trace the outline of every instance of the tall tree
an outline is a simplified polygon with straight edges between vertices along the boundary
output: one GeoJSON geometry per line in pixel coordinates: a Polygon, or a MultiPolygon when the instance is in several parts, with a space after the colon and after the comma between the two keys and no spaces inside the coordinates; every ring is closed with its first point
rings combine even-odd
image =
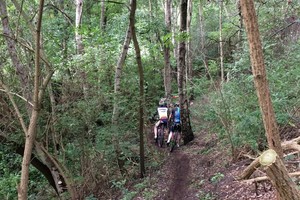
{"type": "Polygon", "coordinates": [[[166,36],[167,36],[165,41],[163,41],[164,59],[164,79],[165,95],[166,97],[170,97],[172,91],[171,82],[172,82],[171,75],[171,71],[170,52],[170,47],[171,41],[172,35],[171,37],[172,29],[172,24],[171,20],[172,12],[171,10],[172,6],[172,0],[165,0],[165,20],[166,32],[166,36]]]}
{"type": "Polygon", "coordinates": [[[219,0],[219,46],[220,58],[220,62],[221,78],[221,84],[223,84],[224,80],[224,63],[223,59],[224,61],[223,44],[223,27],[222,29],[223,21],[222,23],[223,19],[223,0],[219,0]]]}
{"type": "Polygon", "coordinates": [[[132,33],[131,24],[129,23],[122,48],[121,52],[118,59],[115,70],[114,87],[114,100],[113,105],[112,122],[113,130],[114,134],[113,135],[112,140],[116,155],[118,165],[121,173],[125,172],[124,171],[122,162],[123,163],[124,163],[121,157],[121,151],[118,138],[117,135],[119,131],[118,128],[119,110],[120,110],[119,106],[120,92],[120,87],[122,74],[122,70],[125,62],[126,57],[132,37],[132,33]]]}
{"type": "Polygon", "coordinates": [[[131,0],[130,22],[130,24],[132,35],[132,39],[134,44],[136,55],[136,59],[138,68],[139,76],[139,88],[140,92],[139,101],[139,126],[140,146],[140,177],[143,178],[145,174],[145,166],[144,159],[145,161],[144,150],[144,107],[145,103],[144,96],[144,79],[142,62],[141,57],[140,49],[137,38],[135,28],[135,20],[136,4],[136,0],[131,0]]]}
{"type": "MultiPolygon", "coordinates": [[[[188,0],[187,17],[187,34],[188,38],[187,43],[186,62],[187,64],[186,70],[186,74],[187,84],[190,85],[189,83],[192,81],[192,57],[191,40],[191,36],[190,38],[191,33],[191,29],[192,13],[193,9],[192,4],[193,3],[192,0],[188,0]]],[[[188,96],[190,95],[189,93],[188,96]]]]}
{"type": "Polygon", "coordinates": [[[102,0],[101,3],[101,12],[100,23],[100,27],[102,31],[105,29],[106,23],[106,7],[105,0],[102,0]]]}
{"type": "MultiPolygon", "coordinates": [[[[76,50],[78,55],[83,55],[84,53],[84,45],[82,40],[82,36],[80,32],[81,24],[82,20],[83,4],[83,0],[76,0],[76,4],[75,23],[75,34],[76,50]]],[[[82,84],[83,93],[86,100],[87,96],[88,90],[86,72],[82,68],[79,72],[82,83],[82,84]]]]}
{"type": "Polygon", "coordinates": [[[35,45],[35,65],[34,80],[33,103],[33,108],[27,133],[26,132],[25,145],[24,154],[22,164],[21,177],[21,181],[18,190],[18,200],[26,200],[27,198],[29,175],[29,167],[31,159],[32,151],[36,135],[37,129],[37,123],[40,111],[42,93],[41,93],[44,88],[41,88],[41,79],[40,56],[40,47],[41,29],[43,12],[44,0],[40,0],[37,21],[35,45]]]}
{"type": "MultiPolygon", "coordinates": [[[[61,185],[53,184],[61,180],[65,183],[67,183],[66,187],[67,187],[72,197],[75,196],[75,191],[74,193],[73,186],[69,183],[71,183],[69,176],[65,176],[64,172],[67,171],[61,167],[62,165],[42,146],[36,141],[34,141],[34,146],[35,150],[31,156],[36,158],[31,160],[31,164],[37,168],[45,176],[56,191],[62,191],[65,186],[61,185]],[[59,180],[57,178],[58,176],[59,180]]],[[[51,65],[47,59],[43,51],[42,45],[40,45],[39,53],[40,59],[42,59],[46,67],[47,76],[43,80],[41,74],[40,81],[40,89],[38,95],[39,101],[41,101],[44,92],[54,72],[51,65]]],[[[20,111],[17,104],[14,100],[8,87],[4,85],[1,80],[0,83],[5,90],[14,108],[15,112],[18,117],[20,123],[25,134],[25,138],[27,137],[29,130],[25,123],[24,115],[20,111]]],[[[26,14],[21,5],[19,5],[17,1],[13,0],[12,1],[16,8],[20,13],[20,15],[26,23],[30,30],[34,41],[37,40],[36,31],[33,25],[30,21],[30,17],[26,14]]],[[[23,40],[17,37],[16,41],[17,41],[28,50],[34,52],[28,41],[27,45],[19,41],[23,40]]],[[[29,105],[29,113],[31,113],[34,107],[34,103],[29,102],[28,99],[25,99],[29,105]]],[[[23,156],[24,149],[22,144],[21,147],[22,151],[17,149],[17,152],[23,156]]],[[[31,88],[30,84],[31,82],[30,80],[27,87],[31,88]]],[[[23,83],[20,77],[20,83],[22,83],[22,87],[24,87],[23,83]]],[[[33,92],[29,90],[28,94],[33,94],[33,92]]],[[[28,119],[30,125],[31,123],[31,119],[28,119]]],[[[25,73],[30,74],[30,72],[28,71],[25,73]]],[[[6,17],[8,21],[8,16],[6,16],[6,17]]],[[[16,67],[16,71],[18,70],[16,67]]],[[[26,68],[22,69],[25,70],[26,68]]],[[[38,102],[40,104],[42,103],[38,102]]]]}
{"type": "Polygon", "coordinates": [[[181,38],[178,45],[178,60],[177,67],[178,71],[177,75],[178,83],[178,90],[180,105],[181,112],[182,128],[182,134],[184,142],[186,145],[189,141],[193,140],[194,136],[191,126],[190,121],[189,111],[189,107],[186,90],[186,80],[184,76],[184,75],[186,71],[186,61],[185,63],[186,55],[186,44],[185,37],[186,39],[187,21],[187,12],[188,0],[181,0],[180,3],[180,32],[181,38]]]}
{"type": "Polygon", "coordinates": [[[280,137],[278,127],[276,122],[275,115],[270,95],[265,66],[262,47],[256,14],[253,0],[240,0],[241,8],[245,26],[246,27],[247,35],[250,51],[250,55],[254,80],[260,107],[264,126],[265,128],[268,144],[271,149],[275,150],[278,155],[282,158],[283,156],[283,151],[281,145],[280,137]]]}

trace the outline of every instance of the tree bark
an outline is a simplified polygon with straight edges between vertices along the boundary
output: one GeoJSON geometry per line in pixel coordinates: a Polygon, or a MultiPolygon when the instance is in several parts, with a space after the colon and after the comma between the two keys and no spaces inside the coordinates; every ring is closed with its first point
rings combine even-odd
{"type": "Polygon", "coordinates": [[[130,22],[131,31],[132,33],[132,37],[135,49],[136,55],[136,59],[138,67],[139,77],[139,87],[140,91],[139,104],[139,133],[140,139],[140,176],[142,179],[145,175],[145,169],[144,142],[144,107],[145,103],[144,96],[144,78],[142,62],[141,57],[140,50],[138,42],[136,35],[135,26],[135,18],[136,4],[136,0],[131,0],[130,22]]]}
{"type": "Polygon", "coordinates": [[[279,132],[275,118],[275,115],[272,104],[267,80],[263,54],[261,41],[260,38],[257,19],[253,0],[240,0],[243,18],[247,33],[248,40],[250,51],[250,55],[255,86],[256,88],[258,98],[261,111],[267,139],[269,147],[275,150],[281,159],[283,157],[283,153],[280,140],[279,132]]]}
{"type": "MultiPolygon", "coordinates": [[[[178,82],[178,91],[180,104],[182,128],[182,137],[184,141],[184,144],[186,144],[190,141],[192,141],[194,137],[190,122],[189,113],[189,108],[186,91],[185,84],[186,80],[184,79],[184,75],[186,67],[185,59],[186,51],[186,43],[183,39],[179,42],[178,49],[178,56],[179,54],[177,69],[178,67],[178,72],[177,76],[178,82]]],[[[181,16],[180,19],[180,33],[183,37],[185,33],[186,35],[187,23],[187,0],[181,0],[180,3],[181,16]]]]}

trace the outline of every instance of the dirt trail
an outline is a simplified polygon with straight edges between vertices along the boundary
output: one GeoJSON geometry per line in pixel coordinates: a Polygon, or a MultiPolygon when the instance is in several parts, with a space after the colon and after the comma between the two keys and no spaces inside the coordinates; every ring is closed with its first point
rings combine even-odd
{"type": "Polygon", "coordinates": [[[172,182],[169,188],[169,191],[167,192],[166,199],[178,200],[185,199],[185,193],[187,192],[188,180],[190,169],[188,156],[182,153],[178,152],[174,152],[173,157],[173,159],[172,164],[173,162],[172,171],[172,179],[171,177],[172,182]]]}

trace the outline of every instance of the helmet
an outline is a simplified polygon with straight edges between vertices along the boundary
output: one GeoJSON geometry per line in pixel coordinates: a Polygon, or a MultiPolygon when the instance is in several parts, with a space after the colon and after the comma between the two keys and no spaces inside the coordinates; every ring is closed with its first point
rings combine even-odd
{"type": "Polygon", "coordinates": [[[163,107],[161,106],[167,106],[166,98],[162,98],[161,100],[160,98],[159,105],[159,106],[163,107]]]}

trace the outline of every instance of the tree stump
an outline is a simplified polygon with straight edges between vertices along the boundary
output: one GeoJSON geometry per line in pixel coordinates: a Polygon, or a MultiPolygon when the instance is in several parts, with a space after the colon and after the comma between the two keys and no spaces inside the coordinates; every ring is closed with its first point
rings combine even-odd
{"type": "Polygon", "coordinates": [[[261,165],[264,169],[267,175],[270,179],[273,186],[276,188],[277,192],[277,196],[278,200],[299,200],[300,198],[300,193],[295,183],[294,183],[289,175],[287,170],[281,159],[280,159],[275,151],[271,149],[270,149],[266,151],[259,157],[259,161],[261,165]]]}

